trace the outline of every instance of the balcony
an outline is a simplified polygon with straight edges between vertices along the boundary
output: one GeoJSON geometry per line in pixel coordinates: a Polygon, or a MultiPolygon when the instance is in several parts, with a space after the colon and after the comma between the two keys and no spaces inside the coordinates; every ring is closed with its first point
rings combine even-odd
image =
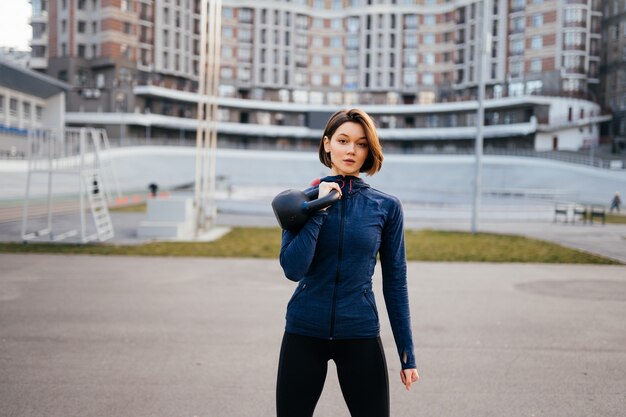
{"type": "Polygon", "coordinates": [[[564,23],[564,27],[569,28],[585,28],[586,26],[586,21],[565,21],[564,23]]]}
{"type": "Polygon", "coordinates": [[[582,65],[578,65],[580,66],[570,67],[565,67],[564,69],[566,73],[571,74],[586,74],[586,71],[584,66],[582,65]]]}
{"type": "Polygon", "coordinates": [[[581,44],[566,44],[563,46],[563,50],[567,51],[578,50],[583,51],[586,49],[586,45],[583,43],[579,43],[581,44]]]}

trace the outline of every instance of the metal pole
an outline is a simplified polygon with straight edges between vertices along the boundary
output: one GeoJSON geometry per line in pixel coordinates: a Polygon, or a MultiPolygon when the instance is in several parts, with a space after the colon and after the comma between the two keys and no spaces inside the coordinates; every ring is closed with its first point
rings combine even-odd
{"type": "Polygon", "coordinates": [[[201,0],[201,22],[200,33],[201,37],[200,44],[200,57],[198,73],[198,85],[199,89],[198,94],[197,121],[196,143],[195,188],[194,192],[195,214],[195,236],[197,237],[199,231],[203,224],[203,203],[204,199],[202,195],[203,184],[202,183],[203,159],[205,132],[205,116],[206,94],[206,67],[207,53],[206,49],[207,45],[207,24],[208,0],[201,0]]]}
{"type": "Polygon", "coordinates": [[[79,135],[79,153],[80,151],[78,172],[79,188],[80,214],[81,230],[81,243],[86,243],[87,241],[86,229],[85,208],[85,204],[84,200],[85,196],[84,171],[85,147],[85,129],[81,129],[79,135]]]}
{"type": "Polygon", "coordinates": [[[38,131],[30,130],[28,136],[28,146],[27,150],[28,166],[26,186],[25,196],[23,209],[22,226],[22,239],[26,241],[26,234],[28,215],[30,192],[31,179],[33,168],[33,160],[36,156],[34,154],[33,149],[35,142],[40,142],[35,139],[35,136],[39,137],[43,135],[43,131],[38,131]]]}
{"type": "Polygon", "coordinates": [[[203,208],[202,227],[206,230],[211,220],[211,208],[209,204],[210,176],[210,154],[212,134],[213,108],[213,102],[215,96],[213,79],[215,75],[214,61],[216,53],[215,48],[216,4],[216,0],[209,0],[208,23],[207,50],[206,84],[207,96],[207,112],[205,118],[205,123],[206,135],[203,152],[203,186],[202,190],[203,202],[203,208]]]}
{"type": "Polygon", "coordinates": [[[478,46],[479,56],[477,63],[478,99],[477,118],[477,136],[475,142],[475,163],[473,201],[472,211],[471,230],[473,234],[477,233],[480,202],[482,190],[482,162],[484,135],[484,109],[485,87],[485,80],[484,73],[487,68],[487,55],[491,48],[490,35],[490,25],[487,18],[489,10],[489,0],[482,0],[480,3],[480,9],[479,14],[480,18],[478,46]]]}
{"type": "Polygon", "coordinates": [[[210,214],[212,222],[214,223],[217,215],[216,200],[215,196],[216,192],[216,162],[217,140],[218,106],[217,100],[219,84],[221,61],[221,28],[222,0],[215,0],[214,29],[214,54],[212,55],[213,61],[212,84],[213,82],[212,93],[211,113],[210,162],[210,172],[209,203],[211,210],[210,214]]]}

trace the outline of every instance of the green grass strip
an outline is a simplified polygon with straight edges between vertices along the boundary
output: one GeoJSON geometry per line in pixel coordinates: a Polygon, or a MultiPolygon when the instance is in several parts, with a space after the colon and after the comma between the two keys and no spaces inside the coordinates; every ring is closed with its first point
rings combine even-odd
{"type": "MultiPolygon", "coordinates": [[[[426,230],[410,231],[406,232],[406,243],[407,259],[411,261],[486,262],[510,262],[600,264],[620,264],[617,261],[543,241],[517,236],[481,233],[474,235],[469,233],[426,230]]],[[[278,228],[263,228],[247,227],[236,228],[216,242],[156,242],[138,245],[125,245],[91,244],[87,245],[51,243],[0,243],[0,253],[44,253],[143,256],[252,258],[278,258],[282,234],[278,228]]]]}

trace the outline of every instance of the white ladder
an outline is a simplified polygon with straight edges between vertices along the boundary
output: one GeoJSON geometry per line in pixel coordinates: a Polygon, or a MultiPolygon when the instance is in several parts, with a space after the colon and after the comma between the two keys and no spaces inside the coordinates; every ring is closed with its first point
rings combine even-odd
{"type": "Polygon", "coordinates": [[[86,238],[87,241],[93,240],[97,238],[101,242],[110,239],[114,236],[114,232],[112,223],[108,209],[108,204],[100,174],[98,171],[85,171],[82,175],[86,188],[89,203],[94,223],[97,233],[86,238]]]}

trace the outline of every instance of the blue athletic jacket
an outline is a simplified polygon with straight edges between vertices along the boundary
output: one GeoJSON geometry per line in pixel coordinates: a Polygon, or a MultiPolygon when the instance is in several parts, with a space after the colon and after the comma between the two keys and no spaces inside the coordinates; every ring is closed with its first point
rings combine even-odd
{"type": "Polygon", "coordinates": [[[280,255],[280,263],[287,278],[299,283],[287,306],[285,331],[292,333],[327,339],[369,338],[379,336],[379,320],[372,285],[372,277],[379,253],[382,268],[384,297],[401,364],[403,369],[415,368],[407,288],[402,206],[397,198],[372,188],[357,176],[328,176],[320,181],[338,183],[342,190],[342,198],[326,210],[317,212],[311,216],[303,228],[296,232],[283,231],[280,255]]]}

